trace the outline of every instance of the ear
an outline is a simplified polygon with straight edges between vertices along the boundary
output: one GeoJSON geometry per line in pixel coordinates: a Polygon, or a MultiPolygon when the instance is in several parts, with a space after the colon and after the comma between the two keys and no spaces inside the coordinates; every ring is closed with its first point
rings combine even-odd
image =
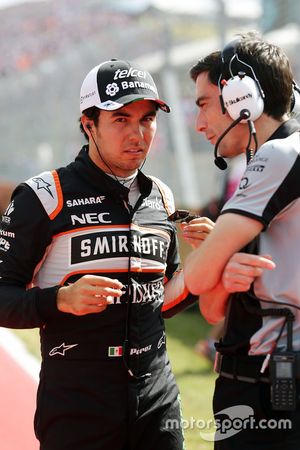
{"type": "Polygon", "coordinates": [[[89,119],[88,118],[87,116],[83,115],[82,114],[81,121],[82,125],[85,131],[88,135],[90,134],[93,126],[93,122],[89,119]]]}

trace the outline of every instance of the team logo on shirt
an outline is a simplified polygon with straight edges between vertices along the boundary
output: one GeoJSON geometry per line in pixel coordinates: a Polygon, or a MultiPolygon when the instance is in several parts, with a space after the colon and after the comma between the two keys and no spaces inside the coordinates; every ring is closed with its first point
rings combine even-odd
{"type": "Polygon", "coordinates": [[[240,182],[239,187],[239,189],[246,189],[249,185],[249,179],[247,177],[243,177],[240,182]]]}
{"type": "Polygon", "coordinates": [[[130,353],[131,357],[133,355],[142,355],[140,354],[145,353],[151,350],[152,346],[152,344],[150,344],[142,348],[132,348],[130,349],[130,353]]]}
{"type": "Polygon", "coordinates": [[[159,340],[157,345],[157,349],[159,349],[164,345],[166,344],[166,335],[164,331],[163,334],[159,340]]]}
{"type": "MultiPolygon", "coordinates": [[[[106,232],[105,234],[101,232],[89,233],[79,236],[75,236],[71,238],[71,264],[77,264],[82,262],[105,259],[115,257],[123,257],[129,254],[128,234],[126,232],[116,235],[115,232],[106,232]]],[[[168,246],[168,242],[163,238],[159,236],[141,236],[133,232],[132,241],[132,255],[154,260],[165,263],[168,246]]]]}
{"type": "Polygon", "coordinates": [[[0,229],[0,236],[2,236],[10,238],[15,238],[15,234],[14,232],[10,232],[5,230],[0,229]]]}
{"type": "Polygon", "coordinates": [[[72,226],[73,225],[79,224],[84,225],[88,224],[88,225],[104,223],[113,223],[111,222],[113,221],[109,220],[110,214],[110,213],[106,212],[100,213],[96,213],[92,212],[94,213],[83,213],[79,215],[71,215],[72,226]]]}
{"type": "Polygon", "coordinates": [[[161,210],[165,209],[164,208],[161,198],[157,198],[156,196],[155,200],[151,200],[146,198],[143,200],[142,207],[148,207],[154,209],[161,210]]]}
{"type": "Polygon", "coordinates": [[[14,210],[14,199],[7,207],[4,213],[5,216],[9,216],[14,210]]]}
{"type": "Polygon", "coordinates": [[[53,198],[54,198],[52,193],[50,189],[51,185],[51,184],[44,180],[43,178],[39,177],[36,177],[32,178],[32,180],[36,185],[36,189],[39,190],[44,190],[53,198]]]}
{"type": "Polygon", "coordinates": [[[0,251],[2,251],[7,252],[10,248],[10,243],[5,239],[1,237],[0,238],[0,251]]]}
{"type": "MultiPolygon", "coordinates": [[[[139,283],[133,280],[132,281],[132,285],[124,285],[124,294],[120,297],[111,297],[110,305],[120,305],[130,301],[131,304],[149,304],[157,302],[162,303],[163,301],[164,288],[162,280],[158,280],[147,283],[139,283]]],[[[162,336],[157,344],[161,346],[165,343],[165,336],[162,336]]]]}
{"type": "Polygon", "coordinates": [[[5,211],[3,215],[2,216],[2,223],[6,225],[9,225],[11,221],[11,218],[9,217],[13,212],[15,208],[14,207],[14,200],[10,202],[5,211]]]}
{"type": "Polygon", "coordinates": [[[74,207],[78,206],[87,205],[101,204],[105,199],[106,197],[102,195],[101,196],[91,197],[84,197],[72,199],[66,201],[66,206],[70,208],[70,207],[74,207]]]}
{"type": "Polygon", "coordinates": [[[65,352],[79,345],[77,344],[67,345],[64,343],[63,343],[59,346],[55,347],[49,352],[49,356],[53,356],[58,355],[65,356],[65,352]]]}
{"type": "Polygon", "coordinates": [[[259,155],[255,155],[252,160],[250,164],[247,167],[246,172],[263,172],[264,168],[265,169],[268,158],[263,157],[259,155]]]}
{"type": "Polygon", "coordinates": [[[252,164],[248,166],[246,170],[248,172],[263,172],[264,168],[265,170],[265,165],[259,164],[252,164]]]}

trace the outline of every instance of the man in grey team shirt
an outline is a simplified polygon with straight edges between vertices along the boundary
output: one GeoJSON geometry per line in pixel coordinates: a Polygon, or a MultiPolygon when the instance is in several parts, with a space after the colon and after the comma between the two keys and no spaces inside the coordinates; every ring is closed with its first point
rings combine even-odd
{"type": "MultiPolygon", "coordinates": [[[[219,355],[217,369],[219,373],[214,394],[214,413],[219,422],[215,438],[215,450],[299,449],[300,437],[299,381],[300,371],[292,361],[300,350],[300,260],[299,256],[300,240],[300,153],[299,124],[290,115],[295,98],[296,88],[288,59],[280,48],[265,41],[255,31],[243,35],[228,44],[222,51],[214,52],[202,59],[191,69],[190,74],[196,85],[196,103],[199,108],[196,127],[215,147],[215,164],[222,169],[226,168],[225,158],[230,158],[245,152],[248,163],[238,189],[224,207],[214,229],[202,245],[187,258],[185,269],[185,282],[193,294],[200,294],[200,307],[207,320],[213,324],[225,316],[225,333],[217,348],[219,355]],[[245,286],[245,292],[239,294],[239,281],[229,289],[222,271],[232,254],[242,249],[245,253],[245,267],[251,265],[251,258],[257,255],[271,259],[269,269],[251,285],[245,286]],[[287,346],[287,317],[277,310],[286,307],[285,313],[293,320],[293,337],[287,346]],[[238,427],[228,425],[233,416],[243,419],[238,427]],[[276,378],[283,380],[276,384],[273,376],[274,358],[277,358],[277,367],[276,378]],[[279,419],[290,419],[286,427],[280,426],[279,419]],[[286,350],[293,350],[290,362],[285,355],[286,350]],[[222,426],[221,416],[227,420],[226,429],[222,426]],[[240,415],[247,407],[248,417],[240,415]],[[285,391],[279,390],[283,382],[285,391]],[[244,420],[251,415],[254,420],[244,420]]],[[[242,269],[240,275],[241,283],[245,275],[242,269]]]]}

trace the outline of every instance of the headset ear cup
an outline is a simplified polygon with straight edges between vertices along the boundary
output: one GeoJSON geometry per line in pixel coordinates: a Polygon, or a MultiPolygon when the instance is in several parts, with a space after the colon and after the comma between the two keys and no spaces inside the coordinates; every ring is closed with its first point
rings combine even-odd
{"type": "Polygon", "coordinates": [[[222,92],[223,103],[228,113],[233,120],[236,120],[240,115],[241,110],[245,109],[250,112],[250,120],[254,121],[258,119],[263,112],[264,108],[264,102],[259,90],[256,82],[250,77],[245,75],[244,77],[236,76],[232,77],[223,85],[222,92]]]}

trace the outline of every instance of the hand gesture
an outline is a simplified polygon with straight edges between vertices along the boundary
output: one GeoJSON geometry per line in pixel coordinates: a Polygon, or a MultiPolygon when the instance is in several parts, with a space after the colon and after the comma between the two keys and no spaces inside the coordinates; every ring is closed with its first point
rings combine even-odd
{"type": "Polygon", "coordinates": [[[264,270],[273,270],[276,266],[269,255],[262,256],[243,253],[235,253],[230,259],[225,267],[222,278],[223,285],[228,293],[237,292],[243,292],[248,291],[252,283],[256,277],[261,276],[264,270]]]}
{"type": "Polygon", "coordinates": [[[212,220],[206,217],[198,217],[187,223],[185,222],[180,223],[180,227],[183,233],[183,237],[185,241],[189,243],[192,247],[194,249],[200,246],[212,230],[215,224],[212,220]]]}
{"type": "Polygon", "coordinates": [[[63,286],[58,290],[57,299],[57,307],[60,311],[80,316],[92,313],[98,313],[104,311],[107,307],[108,304],[113,302],[113,297],[119,297],[123,294],[121,290],[123,287],[122,283],[117,280],[106,277],[93,275],[84,275],[75,282],[67,286],[63,286]]]}

